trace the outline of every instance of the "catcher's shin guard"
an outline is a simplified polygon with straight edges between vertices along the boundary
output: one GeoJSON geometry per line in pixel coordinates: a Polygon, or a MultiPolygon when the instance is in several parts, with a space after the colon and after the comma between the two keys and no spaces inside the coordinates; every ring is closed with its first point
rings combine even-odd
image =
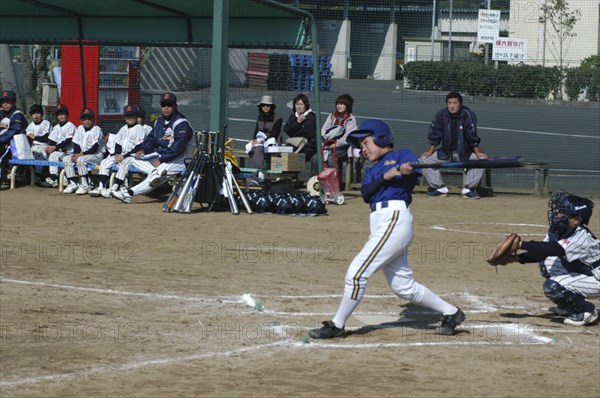
{"type": "Polygon", "coordinates": [[[592,304],[586,302],[585,297],[580,294],[570,291],[557,282],[551,279],[548,279],[544,282],[543,287],[545,296],[553,302],[558,305],[559,308],[564,309],[572,313],[578,313],[584,311],[586,304],[592,304]]]}

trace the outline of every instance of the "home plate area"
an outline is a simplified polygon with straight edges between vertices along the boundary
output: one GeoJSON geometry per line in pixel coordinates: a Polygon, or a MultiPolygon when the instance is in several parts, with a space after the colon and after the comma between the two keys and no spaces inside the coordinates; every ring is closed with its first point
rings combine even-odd
{"type": "Polygon", "coordinates": [[[411,304],[398,305],[398,298],[392,295],[366,295],[361,305],[351,318],[346,326],[347,335],[346,339],[314,340],[307,337],[309,329],[320,326],[320,322],[333,318],[334,312],[306,312],[289,310],[290,305],[294,308],[299,305],[304,308],[326,308],[331,311],[336,309],[340,299],[339,295],[285,296],[274,297],[245,295],[242,301],[264,315],[278,317],[273,321],[279,328],[281,337],[292,341],[296,340],[312,346],[339,348],[370,348],[439,345],[507,345],[572,344],[569,334],[599,335],[597,328],[577,328],[562,324],[563,319],[547,310],[551,304],[504,297],[482,297],[466,290],[464,292],[442,295],[450,298],[466,313],[467,319],[457,329],[456,336],[443,336],[434,333],[434,329],[440,323],[440,314],[428,310],[411,304]],[[386,308],[398,308],[399,311],[381,311],[386,308]],[[314,319],[314,324],[306,325],[307,319],[314,319]],[[294,320],[290,323],[284,323],[284,319],[294,320]]]}

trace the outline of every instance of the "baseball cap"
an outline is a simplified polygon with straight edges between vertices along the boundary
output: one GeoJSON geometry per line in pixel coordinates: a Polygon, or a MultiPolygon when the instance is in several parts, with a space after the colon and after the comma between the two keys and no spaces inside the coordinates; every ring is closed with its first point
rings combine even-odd
{"type": "Polygon", "coordinates": [[[176,94],[171,93],[167,92],[169,93],[164,93],[161,97],[160,104],[161,106],[168,105],[173,105],[177,103],[177,99],[175,95],[176,94]]]}
{"type": "Polygon", "coordinates": [[[3,89],[2,94],[0,101],[4,102],[7,101],[16,101],[16,93],[13,91],[8,90],[4,90],[3,89]]]}
{"type": "Polygon", "coordinates": [[[93,110],[89,108],[85,108],[81,111],[80,115],[80,119],[88,118],[93,119],[95,118],[95,115],[93,110]]]}
{"type": "Polygon", "coordinates": [[[360,125],[358,129],[350,133],[347,138],[347,142],[352,146],[356,148],[360,148],[360,139],[369,136],[373,136],[373,140],[376,145],[383,147],[393,145],[394,137],[390,127],[383,121],[376,119],[371,119],[363,121],[360,125]]]}
{"type": "Polygon", "coordinates": [[[54,110],[55,115],[59,115],[57,114],[62,113],[68,114],[69,112],[67,106],[63,104],[58,104],[55,109],[55,112],[54,110]]]}
{"type": "Polygon", "coordinates": [[[137,116],[138,112],[137,107],[133,105],[125,105],[123,111],[123,116],[137,116]]]}
{"type": "Polygon", "coordinates": [[[33,104],[30,108],[29,110],[29,114],[31,115],[34,113],[40,113],[43,115],[44,113],[43,108],[41,105],[37,104],[33,104]]]}

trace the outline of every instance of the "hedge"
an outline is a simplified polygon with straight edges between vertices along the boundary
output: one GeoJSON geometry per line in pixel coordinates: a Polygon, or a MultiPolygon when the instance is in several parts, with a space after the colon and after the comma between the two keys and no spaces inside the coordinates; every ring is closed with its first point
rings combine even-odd
{"type": "Polygon", "coordinates": [[[587,89],[588,99],[592,101],[600,101],[600,68],[587,68],[583,66],[578,68],[569,68],[566,73],[565,90],[570,100],[577,100],[581,91],[587,89]]]}
{"type": "Polygon", "coordinates": [[[404,67],[404,76],[406,87],[418,90],[449,91],[458,91],[469,95],[545,99],[548,95],[556,92],[561,83],[561,71],[556,67],[533,66],[520,64],[516,65],[500,64],[497,70],[493,65],[487,65],[478,63],[417,61],[408,63],[404,67]]]}

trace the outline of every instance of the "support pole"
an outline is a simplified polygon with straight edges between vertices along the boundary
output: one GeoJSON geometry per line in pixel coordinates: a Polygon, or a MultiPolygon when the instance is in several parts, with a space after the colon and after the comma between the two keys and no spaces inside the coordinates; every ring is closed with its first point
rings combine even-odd
{"type": "Polygon", "coordinates": [[[227,138],[223,127],[227,124],[227,106],[228,102],[227,93],[228,81],[227,77],[228,65],[228,44],[229,0],[213,0],[213,41],[211,55],[211,92],[210,130],[223,133],[218,135],[218,147],[222,149],[227,138]]]}

